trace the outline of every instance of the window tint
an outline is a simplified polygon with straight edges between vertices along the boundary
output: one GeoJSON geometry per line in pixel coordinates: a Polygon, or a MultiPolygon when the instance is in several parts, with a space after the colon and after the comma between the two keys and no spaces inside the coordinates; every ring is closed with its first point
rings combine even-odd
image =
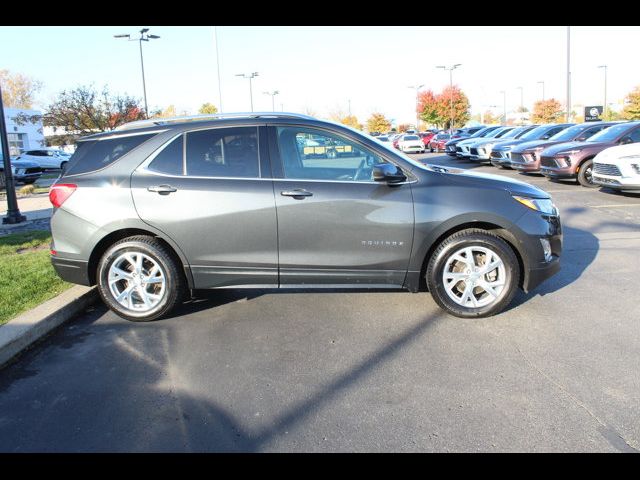
{"type": "Polygon", "coordinates": [[[147,169],[152,171],[170,175],[183,175],[183,155],[184,135],[180,135],[162,150],[151,162],[148,166],[147,169]]]}
{"type": "Polygon", "coordinates": [[[340,136],[311,128],[291,127],[277,127],[278,144],[285,178],[296,179],[357,181],[367,182],[372,180],[373,166],[379,164],[386,163],[380,156],[365,148],[340,136]]]}
{"type": "Polygon", "coordinates": [[[187,175],[196,176],[225,177],[241,177],[250,178],[259,176],[259,160],[257,127],[242,127],[238,128],[227,128],[196,131],[187,133],[186,148],[186,161],[187,175]]]}
{"type": "Polygon", "coordinates": [[[113,138],[106,140],[91,140],[78,142],[78,147],[69,160],[69,164],[65,175],[71,175],[91,172],[106,167],[120,158],[156,134],[147,134],[113,138]]]}
{"type": "Polygon", "coordinates": [[[631,139],[633,143],[640,142],[640,129],[636,129],[633,131],[628,135],[631,139]]]}

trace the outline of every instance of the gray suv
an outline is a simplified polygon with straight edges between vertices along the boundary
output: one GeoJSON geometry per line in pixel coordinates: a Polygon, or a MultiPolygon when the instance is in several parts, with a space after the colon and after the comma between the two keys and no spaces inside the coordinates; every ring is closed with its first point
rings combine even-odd
{"type": "Polygon", "coordinates": [[[86,285],[97,285],[103,301],[121,317],[139,322],[164,316],[194,290],[220,288],[348,288],[403,289],[413,292],[429,290],[438,305],[458,317],[485,317],[502,311],[511,301],[518,287],[528,291],[558,271],[562,237],[558,212],[547,193],[527,183],[445,167],[424,165],[349,127],[296,114],[252,113],[149,120],[127,124],[114,131],[82,138],[64,173],[51,188],[50,198],[53,205],[51,254],[53,265],[63,280],[86,285]]]}

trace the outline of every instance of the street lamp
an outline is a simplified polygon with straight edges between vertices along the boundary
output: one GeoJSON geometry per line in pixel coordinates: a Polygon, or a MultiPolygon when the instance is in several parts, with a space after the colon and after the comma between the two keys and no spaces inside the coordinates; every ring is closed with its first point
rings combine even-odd
{"type": "Polygon", "coordinates": [[[507,124],[506,111],[506,91],[504,90],[499,92],[503,94],[503,122],[505,126],[507,124]]]}
{"type": "Polygon", "coordinates": [[[144,28],[140,30],[140,38],[131,38],[130,34],[122,34],[114,35],[114,38],[126,38],[130,41],[139,41],[140,54],[143,88],[145,107],[145,111],[147,119],[149,117],[148,109],[145,78],[143,58],[142,43],[144,41],[149,41],[149,39],[158,39],[161,37],[157,35],[151,35],[147,33],[149,30],[148,28],[144,28]]]}
{"type": "Polygon", "coordinates": [[[249,79],[250,99],[251,108],[251,112],[254,112],[253,107],[252,86],[252,82],[251,82],[253,78],[258,76],[260,74],[257,72],[253,72],[249,74],[237,74],[234,76],[238,76],[249,79]]]}
{"type": "Polygon", "coordinates": [[[567,85],[567,91],[566,95],[567,99],[567,111],[566,120],[568,123],[571,119],[571,83],[570,60],[570,26],[567,26],[567,79],[566,77],[567,85]]]}
{"type": "Polygon", "coordinates": [[[539,81],[536,83],[541,84],[542,84],[542,99],[544,102],[545,98],[545,82],[543,81],[539,81]]]}
{"type": "Polygon", "coordinates": [[[4,173],[0,173],[0,175],[4,175],[5,181],[7,208],[6,216],[2,220],[2,224],[16,224],[26,221],[26,216],[21,214],[18,206],[15,189],[15,184],[11,168],[10,154],[6,129],[4,107],[2,101],[2,90],[0,85],[0,135],[1,149],[4,166],[4,173]]]}
{"type": "Polygon", "coordinates": [[[425,86],[424,85],[423,83],[422,85],[416,86],[408,86],[408,88],[415,89],[416,93],[416,101],[415,105],[416,113],[416,131],[419,131],[419,120],[418,105],[419,101],[418,97],[419,89],[425,86]]]}
{"type": "Polygon", "coordinates": [[[452,133],[453,127],[454,118],[453,107],[453,101],[452,78],[452,71],[463,64],[455,64],[450,67],[442,66],[438,66],[435,68],[441,68],[449,71],[450,75],[450,133],[452,133]]]}
{"type": "Polygon", "coordinates": [[[601,65],[597,67],[600,68],[604,68],[604,115],[606,118],[607,108],[607,65],[601,65]]]}
{"type": "Polygon", "coordinates": [[[276,112],[275,111],[275,103],[274,98],[275,100],[275,95],[278,95],[279,93],[280,92],[276,90],[272,92],[262,92],[266,95],[270,95],[272,99],[272,111],[276,112]]]}
{"type": "Polygon", "coordinates": [[[524,122],[524,117],[523,112],[524,114],[523,97],[523,87],[521,86],[515,88],[520,90],[520,96],[521,100],[520,105],[520,123],[523,124],[524,122]]]}

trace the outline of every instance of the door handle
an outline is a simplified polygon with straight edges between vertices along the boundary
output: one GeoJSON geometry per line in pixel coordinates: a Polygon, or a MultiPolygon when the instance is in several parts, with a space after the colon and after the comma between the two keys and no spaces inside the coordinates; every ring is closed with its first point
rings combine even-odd
{"type": "Polygon", "coordinates": [[[170,193],[175,192],[178,190],[176,188],[169,185],[160,185],[158,186],[152,186],[147,188],[148,191],[153,192],[159,193],[161,195],[167,195],[170,193]]]}
{"type": "Polygon", "coordinates": [[[302,199],[305,197],[309,197],[313,195],[313,193],[303,189],[294,189],[296,190],[286,191],[281,191],[281,195],[284,196],[288,196],[293,197],[297,199],[302,199]]]}

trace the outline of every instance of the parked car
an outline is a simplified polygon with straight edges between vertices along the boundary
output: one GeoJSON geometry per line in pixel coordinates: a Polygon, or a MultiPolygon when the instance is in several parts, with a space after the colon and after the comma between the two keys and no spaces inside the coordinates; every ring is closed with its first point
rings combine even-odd
{"type": "Polygon", "coordinates": [[[593,172],[592,179],[594,184],[622,191],[636,191],[640,190],[640,143],[634,143],[630,144],[612,147],[603,150],[594,157],[593,164],[593,172]]]}
{"type": "Polygon", "coordinates": [[[54,268],[65,281],[97,286],[101,298],[115,313],[130,320],[145,321],[162,317],[180,303],[188,290],[237,287],[292,288],[402,288],[417,293],[425,284],[437,304],[452,315],[471,318],[492,315],[507,307],[519,287],[528,292],[559,270],[562,239],[559,214],[549,195],[537,187],[518,181],[438,166],[428,166],[387,148],[372,137],[337,124],[302,115],[269,113],[196,119],[154,119],[130,123],[110,132],[83,137],[67,168],[49,190],[53,207],[51,255],[54,268]],[[311,134],[351,147],[352,155],[327,160],[303,159],[297,138],[311,134]],[[227,143],[242,138],[242,150],[227,150],[227,143]]]}
{"type": "Polygon", "coordinates": [[[605,149],[614,146],[640,142],[640,122],[635,121],[617,124],[603,130],[582,142],[568,142],[555,145],[545,149],[540,153],[541,173],[551,179],[577,179],[578,183],[584,187],[595,188],[600,186],[592,181],[593,159],[596,155],[605,149]]]}
{"type": "Polygon", "coordinates": [[[562,124],[544,124],[530,130],[518,138],[511,139],[508,141],[501,142],[494,145],[491,152],[490,161],[492,165],[502,168],[511,168],[511,152],[512,148],[529,141],[542,140],[547,140],[552,136],[574,125],[573,123],[564,123],[562,124]]]}
{"type": "Polygon", "coordinates": [[[473,144],[480,140],[487,139],[494,139],[501,138],[515,128],[511,126],[502,126],[481,136],[467,139],[462,139],[456,146],[456,155],[460,158],[467,159],[471,156],[470,149],[473,144]]]}
{"type": "Polygon", "coordinates": [[[426,148],[422,140],[418,135],[412,134],[406,134],[398,141],[399,148],[402,152],[409,153],[424,153],[426,148]]]}
{"type": "MultiPolygon", "coordinates": [[[[11,165],[12,175],[16,182],[19,182],[27,184],[33,184],[42,174],[42,168],[37,164],[33,162],[22,160],[18,160],[16,156],[10,160],[11,165]]],[[[4,174],[4,166],[2,154],[0,152],[0,173],[4,174]]],[[[1,186],[4,188],[4,184],[1,186]]]]}
{"type": "Polygon", "coordinates": [[[429,144],[429,148],[430,152],[437,152],[444,151],[446,142],[450,140],[451,136],[447,133],[438,133],[430,140],[429,144]]]}
{"type": "Polygon", "coordinates": [[[431,140],[435,135],[436,133],[434,132],[429,131],[425,132],[418,133],[421,138],[426,149],[427,148],[428,148],[431,140]]]}
{"type": "Polygon", "coordinates": [[[384,144],[388,147],[393,147],[393,145],[388,135],[379,135],[375,137],[378,141],[384,144]]]}
{"type": "Polygon", "coordinates": [[[473,133],[473,134],[454,139],[452,139],[445,143],[445,152],[447,155],[455,157],[458,156],[457,149],[457,145],[464,140],[472,138],[476,139],[480,138],[497,129],[502,127],[498,126],[490,126],[481,128],[473,133]]]}
{"type": "Polygon", "coordinates": [[[71,155],[65,151],[58,149],[47,148],[43,149],[28,150],[20,154],[17,158],[24,161],[34,162],[43,169],[63,169],[67,163],[71,155]]]}
{"type": "Polygon", "coordinates": [[[537,126],[538,125],[529,125],[512,128],[513,129],[500,137],[497,137],[485,139],[479,139],[469,147],[470,155],[469,160],[479,162],[485,162],[490,161],[490,157],[493,146],[499,142],[511,139],[516,139],[520,137],[537,126]]]}
{"type": "Polygon", "coordinates": [[[610,122],[586,122],[567,128],[552,136],[547,140],[536,140],[525,142],[514,147],[511,151],[511,167],[518,170],[522,173],[539,173],[540,169],[540,152],[546,148],[561,143],[575,141],[583,141],[589,138],[596,133],[615,124],[610,122]]]}

